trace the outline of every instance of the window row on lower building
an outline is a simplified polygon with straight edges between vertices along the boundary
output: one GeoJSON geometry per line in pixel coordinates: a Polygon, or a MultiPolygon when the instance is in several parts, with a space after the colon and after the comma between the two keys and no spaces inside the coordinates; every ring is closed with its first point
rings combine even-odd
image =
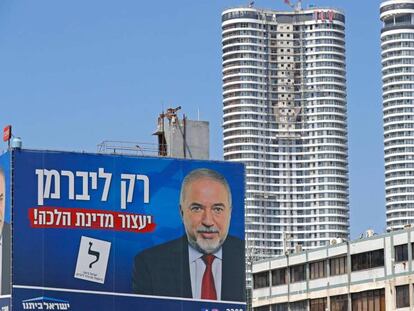
{"type": "MultiPolygon", "coordinates": [[[[385,289],[378,289],[376,290],[372,290],[351,294],[349,298],[347,294],[343,295],[333,296],[329,297],[330,305],[329,311],[348,311],[348,305],[351,304],[351,311],[385,311],[385,289]]],[[[283,303],[263,306],[254,308],[253,311],[303,311],[307,310],[312,311],[324,311],[328,310],[328,298],[323,298],[311,299],[287,303],[283,303]]],[[[399,297],[397,292],[396,297],[397,301],[396,302],[397,308],[402,308],[405,306],[409,306],[409,300],[407,305],[407,298],[404,296],[399,297]]]]}
{"type": "MultiPolygon", "coordinates": [[[[371,290],[353,293],[348,296],[347,294],[334,296],[329,297],[330,311],[348,311],[348,305],[350,302],[352,311],[385,311],[385,289],[377,289],[375,290],[371,290]]],[[[258,307],[254,308],[254,311],[300,311],[298,310],[323,311],[328,310],[328,300],[325,296],[324,298],[310,299],[287,303],[282,303],[258,307]]],[[[395,309],[410,308],[410,301],[413,296],[413,285],[409,284],[395,286],[391,293],[395,292],[392,303],[395,309]]]]}
{"type": "MultiPolygon", "coordinates": [[[[328,271],[330,276],[340,275],[348,273],[348,259],[346,255],[307,263],[261,272],[253,274],[253,284],[255,289],[281,285],[309,280],[328,277],[328,271]]],[[[351,272],[380,267],[384,266],[384,252],[383,248],[378,250],[370,251],[351,255],[351,272]]],[[[405,258],[407,253],[405,249],[398,248],[398,261],[401,261],[401,258],[405,258]]]]}

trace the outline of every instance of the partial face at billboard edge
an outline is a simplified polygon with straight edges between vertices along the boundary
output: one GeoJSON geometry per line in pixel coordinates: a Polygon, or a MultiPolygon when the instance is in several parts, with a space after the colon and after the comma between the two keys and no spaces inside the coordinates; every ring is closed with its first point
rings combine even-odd
{"type": "Polygon", "coordinates": [[[182,203],[181,210],[182,217],[189,243],[192,246],[201,252],[207,254],[213,253],[219,249],[224,242],[228,233],[231,215],[231,210],[229,194],[225,186],[218,181],[207,177],[202,177],[193,181],[186,185],[184,199],[182,203]]]}
{"type": "Polygon", "coordinates": [[[0,235],[2,234],[3,224],[4,224],[5,204],[6,187],[5,186],[5,177],[4,173],[0,168],[0,235]]]}

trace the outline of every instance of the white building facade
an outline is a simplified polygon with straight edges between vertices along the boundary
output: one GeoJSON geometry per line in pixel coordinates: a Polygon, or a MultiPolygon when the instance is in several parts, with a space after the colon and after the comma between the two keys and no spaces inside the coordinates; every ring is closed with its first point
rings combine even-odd
{"type": "Polygon", "coordinates": [[[383,235],[375,235],[350,242],[339,241],[338,244],[259,262],[253,265],[254,286],[253,293],[253,311],[357,311],[414,310],[414,292],[413,288],[414,274],[413,250],[414,246],[414,229],[394,231],[383,235]]]}
{"type": "Polygon", "coordinates": [[[393,0],[382,2],[380,8],[380,17],[383,23],[381,34],[382,62],[384,137],[386,208],[387,227],[394,229],[401,229],[404,225],[414,223],[414,0],[393,0]]]}
{"type": "Polygon", "coordinates": [[[334,9],[309,9],[284,12],[251,8],[226,9],[222,14],[223,82],[223,108],[224,156],[225,160],[241,162],[246,164],[246,238],[247,256],[254,260],[272,257],[293,249],[299,244],[305,249],[326,245],[333,238],[347,238],[349,233],[347,138],[347,118],[345,52],[345,16],[341,11],[334,9]]]}

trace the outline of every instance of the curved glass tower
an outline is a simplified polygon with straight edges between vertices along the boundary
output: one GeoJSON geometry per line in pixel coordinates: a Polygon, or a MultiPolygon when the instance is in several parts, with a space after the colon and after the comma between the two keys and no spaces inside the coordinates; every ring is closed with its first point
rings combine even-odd
{"type": "Polygon", "coordinates": [[[223,100],[224,160],[243,162],[246,166],[246,233],[247,255],[256,260],[291,251],[297,247],[310,248],[326,245],[335,238],[348,238],[349,229],[347,141],[347,113],[345,57],[345,18],[343,13],[334,9],[313,9],[284,12],[251,8],[234,8],[222,12],[223,100]]]}
{"type": "Polygon", "coordinates": [[[383,23],[381,34],[382,62],[383,96],[384,141],[386,205],[387,227],[391,229],[401,229],[405,225],[414,223],[414,0],[393,0],[382,2],[380,8],[380,17],[383,23]]]}

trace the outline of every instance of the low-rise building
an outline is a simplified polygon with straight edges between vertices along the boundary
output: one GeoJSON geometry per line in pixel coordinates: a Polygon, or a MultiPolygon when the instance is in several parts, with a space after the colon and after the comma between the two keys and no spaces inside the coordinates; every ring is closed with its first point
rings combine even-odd
{"type": "Polygon", "coordinates": [[[253,264],[253,299],[252,304],[255,311],[288,311],[299,310],[322,311],[372,311],[395,310],[414,310],[414,294],[413,289],[414,275],[413,271],[414,235],[414,227],[381,235],[376,235],[370,230],[360,239],[353,241],[345,241],[341,239],[334,239],[329,246],[282,256],[268,260],[264,260],[253,264]]]}

